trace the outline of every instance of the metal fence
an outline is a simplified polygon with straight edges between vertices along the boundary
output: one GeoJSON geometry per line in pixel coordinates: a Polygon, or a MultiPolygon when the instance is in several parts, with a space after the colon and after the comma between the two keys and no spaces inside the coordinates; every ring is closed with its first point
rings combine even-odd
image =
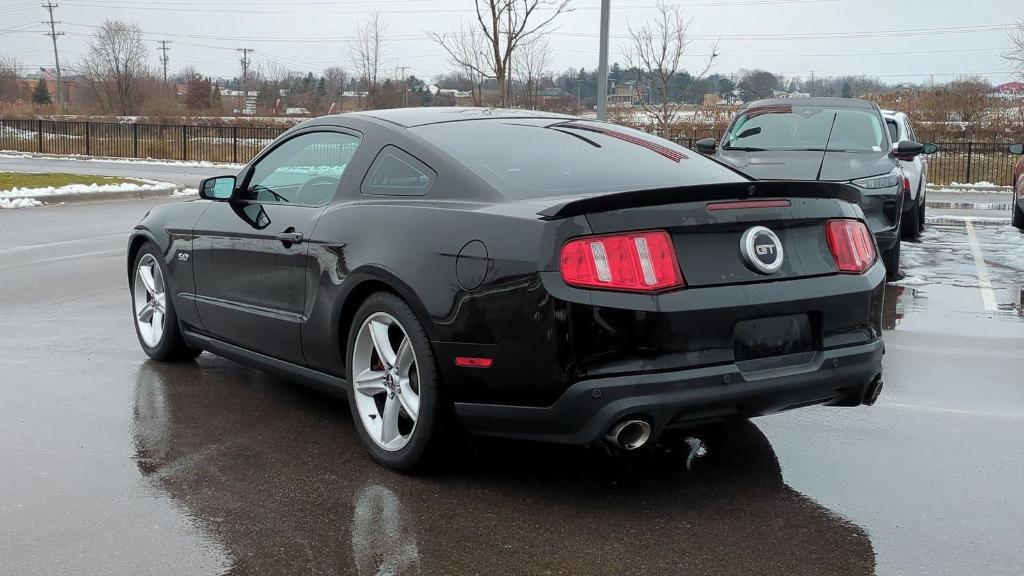
{"type": "MultiPolygon", "coordinates": [[[[247,126],[219,126],[107,123],[40,120],[0,120],[0,150],[5,150],[70,155],[81,155],[245,163],[288,128],[280,126],[253,127],[247,126]]],[[[938,185],[954,183],[990,182],[999,185],[1011,185],[1013,181],[1013,167],[1018,158],[1006,152],[1009,143],[960,141],[939,143],[940,151],[929,158],[929,182],[938,185]]],[[[719,136],[715,130],[707,129],[669,135],[673,141],[691,148],[697,139],[719,136]]]]}
{"type": "Polygon", "coordinates": [[[1009,153],[1008,148],[1010,143],[959,141],[939,143],[939,152],[928,157],[929,167],[929,183],[943,185],[955,182],[964,183],[989,182],[997,185],[1008,186],[1013,184],[1013,168],[1020,157],[1009,153]]]}
{"type": "Polygon", "coordinates": [[[0,120],[0,150],[4,150],[67,155],[81,155],[245,163],[288,128],[285,127],[216,126],[110,123],[40,120],[0,120]]]}

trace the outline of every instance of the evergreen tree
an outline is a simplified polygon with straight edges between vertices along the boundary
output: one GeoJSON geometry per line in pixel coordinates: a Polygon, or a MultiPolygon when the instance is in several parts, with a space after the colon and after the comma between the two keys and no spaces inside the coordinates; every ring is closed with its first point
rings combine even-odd
{"type": "Polygon", "coordinates": [[[51,103],[51,96],[46,81],[41,77],[37,82],[32,93],[32,101],[34,104],[45,105],[51,103]]]}

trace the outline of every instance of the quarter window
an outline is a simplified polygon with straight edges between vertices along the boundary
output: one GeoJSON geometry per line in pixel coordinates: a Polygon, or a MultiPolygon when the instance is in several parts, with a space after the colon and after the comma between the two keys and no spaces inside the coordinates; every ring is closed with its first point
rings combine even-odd
{"type": "Polygon", "coordinates": [[[364,194],[377,195],[419,196],[426,195],[436,178],[436,173],[424,163],[399,148],[389,145],[382,149],[369,170],[361,188],[364,194]]]}
{"type": "Polygon", "coordinates": [[[246,191],[246,199],[262,203],[281,203],[312,206],[322,205],[331,201],[336,193],[342,176],[359,144],[359,138],[353,135],[335,132],[315,132],[297,136],[283,143],[258,162],[255,166],[246,191]]]}

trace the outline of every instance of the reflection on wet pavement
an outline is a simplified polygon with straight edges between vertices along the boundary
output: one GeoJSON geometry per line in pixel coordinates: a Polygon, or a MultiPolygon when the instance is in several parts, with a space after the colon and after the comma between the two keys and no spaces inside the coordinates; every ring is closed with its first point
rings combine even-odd
{"type": "Polygon", "coordinates": [[[139,470],[202,518],[215,518],[217,538],[233,552],[233,571],[240,573],[335,573],[378,574],[557,573],[592,574],[687,573],[870,574],[875,566],[872,546],[864,531],[786,486],[772,447],[756,425],[747,422],[707,433],[708,454],[687,473],[684,452],[638,459],[615,457],[604,451],[489,440],[466,440],[444,471],[427,477],[401,476],[377,467],[360,449],[346,405],[205,354],[198,363],[169,366],[146,362],[137,378],[135,437],[139,470]]]}
{"type": "Polygon", "coordinates": [[[970,235],[963,226],[930,226],[923,234],[919,242],[904,242],[901,257],[901,280],[887,285],[883,324],[886,329],[916,330],[930,332],[955,332],[965,336],[993,336],[1024,337],[1024,327],[1022,323],[1021,290],[1024,285],[1024,235],[1009,226],[974,226],[970,235]],[[995,301],[995,308],[987,310],[979,278],[979,267],[971,245],[976,242],[995,301]]]}
{"type": "Polygon", "coordinates": [[[123,237],[108,230],[137,222],[153,201],[64,207],[0,216],[0,245],[5,245],[0,278],[0,310],[0,573],[25,574],[773,574],[1015,574],[1024,563],[1019,533],[1024,523],[1024,453],[1019,449],[1024,413],[1024,328],[1019,305],[1024,276],[1024,236],[1008,228],[975,227],[999,309],[985,310],[971,244],[964,228],[931,226],[921,242],[904,245],[904,280],[886,289],[885,392],[874,408],[808,408],[701,432],[708,452],[687,471],[684,452],[627,458],[589,449],[463,438],[445,467],[433,475],[404,477],[374,464],[361,449],[346,404],[205,353],[195,362],[167,365],[148,362],[135,342],[124,278],[123,237]]]}

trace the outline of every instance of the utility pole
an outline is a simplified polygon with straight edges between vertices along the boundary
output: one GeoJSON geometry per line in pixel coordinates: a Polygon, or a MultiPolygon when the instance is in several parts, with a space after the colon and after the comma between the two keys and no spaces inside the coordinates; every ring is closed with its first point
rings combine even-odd
{"type": "Polygon", "coordinates": [[[57,96],[58,107],[63,110],[64,102],[64,94],[60,64],[57,46],[57,37],[64,35],[64,32],[57,32],[55,27],[59,22],[54,20],[53,10],[59,6],[47,0],[47,3],[42,5],[49,12],[49,20],[41,23],[49,25],[50,31],[44,34],[52,39],[56,72],[57,96]]]}
{"type": "Polygon", "coordinates": [[[165,85],[167,82],[167,67],[169,62],[169,58],[167,53],[169,49],[169,45],[172,41],[163,40],[159,41],[160,47],[159,49],[161,53],[160,60],[162,66],[163,74],[163,81],[165,85]]]}
{"type": "Polygon", "coordinates": [[[253,48],[240,48],[236,50],[242,54],[240,61],[242,68],[241,88],[243,93],[243,99],[247,94],[247,86],[250,64],[251,66],[249,55],[255,51],[253,48]]]}
{"type": "Polygon", "coordinates": [[[608,64],[609,36],[610,0],[602,0],[601,5],[600,42],[598,80],[597,111],[597,119],[602,121],[607,119],[608,64]]]}
{"type": "Polygon", "coordinates": [[[810,88],[810,96],[814,98],[815,78],[815,73],[812,69],[811,73],[810,88]]]}
{"type": "Polygon", "coordinates": [[[403,107],[408,107],[408,77],[405,72],[410,68],[407,66],[398,66],[401,74],[403,90],[403,107]]]}

